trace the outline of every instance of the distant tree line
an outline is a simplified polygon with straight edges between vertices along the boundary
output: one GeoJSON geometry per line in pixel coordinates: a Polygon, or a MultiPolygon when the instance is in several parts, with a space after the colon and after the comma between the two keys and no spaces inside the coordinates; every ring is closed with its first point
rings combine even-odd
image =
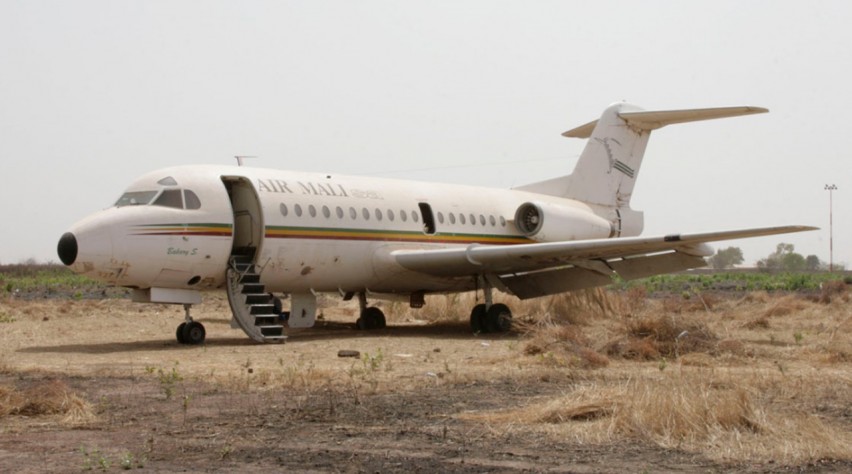
{"type": "MultiPolygon", "coordinates": [[[[796,272],[797,271],[816,271],[828,269],[828,264],[820,259],[815,255],[804,256],[795,252],[794,244],[779,243],[774,252],[757,262],[757,268],[767,270],[796,272]]],[[[737,247],[730,247],[717,250],[716,254],[708,258],[708,264],[714,269],[722,270],[731,268],[744,262],[742,251],[737,247]]],[[[835,270],[844,270],[842,265],[834,264],[835,270]]]]}

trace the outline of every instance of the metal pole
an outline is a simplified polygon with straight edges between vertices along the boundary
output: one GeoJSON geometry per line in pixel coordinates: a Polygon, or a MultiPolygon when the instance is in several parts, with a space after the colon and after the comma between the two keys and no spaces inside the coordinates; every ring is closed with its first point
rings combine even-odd
{"type": "Polygon", "coordinates": [[[830,211],[829,215],[830,221],[830,260],[829,271],[833,273],[833,191],[837,190],[837,186],[833,184],[829,185],[825,185],[824,189],[829,191],[830,199],[830,211]]]}

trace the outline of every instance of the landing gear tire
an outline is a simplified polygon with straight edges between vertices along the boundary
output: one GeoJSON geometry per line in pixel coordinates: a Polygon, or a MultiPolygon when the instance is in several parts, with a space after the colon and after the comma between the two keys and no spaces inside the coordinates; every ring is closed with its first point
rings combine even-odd
{"type": "Polygon", "coordinates": [[[470,316],[470,322],[471,328],[474,333],[483,333],[488,332],[488,328],[486,324],[487,311],[485,304],[476,304],[473,309],[470,316]]]}
{"type": "Polygon", "coordinates": [[[488,331],[498,333],[507,332],[511,329],[512,323],[512,313],[506,305],[497,303],[499,304],[494,304],[488,309],[485,320],[488,331]]]}
{"type": "Polygon", "coordinates": [[[201,344],[204,342],[206,335],[206,331],[203,325],[199,322],[191,321],[193,322],[184,323],[180,326],[184,326],[180,333],[183,339],[182,343],[186,344],[195,345],[201,344]]]}
{"type": "Polygon", "coordinates": [[[364,310],[356,323],[357,328],[363,330],[384,329],[386,326],[386,321],[385,316],[379,308],[373,307],[369,307],[364,310]]]}
{"type": "Polygon", "coordinates": [[[186,344],[186,342],[184,338],[183,333],[187,324],[186,322],[180,324],[177,328],[176,333],[176,337],[177,341],[181,344],[186,344]]]}

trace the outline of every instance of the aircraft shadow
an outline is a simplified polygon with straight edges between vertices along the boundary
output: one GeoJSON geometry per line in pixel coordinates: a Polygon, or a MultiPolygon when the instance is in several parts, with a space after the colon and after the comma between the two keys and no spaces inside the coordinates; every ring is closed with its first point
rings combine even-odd
{"type": "MultiPolygon", "coordinates": [[[[470,340],[488,340],[518,337],[516,331],[500,334],[473,334],[467,324],[440,323],[422,326],[405,325],[401,326],[389,325],[386,329],[365,331],[355,330],[352,323],[325,322],[313,328],[288,330],[288,342],[293,343],[332,340],[376,339],[388,337],[401,338],[418,338],[470,340]]],[[[38,346],[19,349],[18,353],[64,353],[97,354],[126,353],[152,351],[189,351],[201,349],[205,346],[212,347],[230,347],[260,345],[243,336],[237,337],[209,337],[203,345],[195,346],[183,345],[172,339],[120,342],[109,342],[90,344],[68,344],[48,346],[38,346]]],[[[280,345],[272,343],[266,346],[273,347],[280,345]]]]}

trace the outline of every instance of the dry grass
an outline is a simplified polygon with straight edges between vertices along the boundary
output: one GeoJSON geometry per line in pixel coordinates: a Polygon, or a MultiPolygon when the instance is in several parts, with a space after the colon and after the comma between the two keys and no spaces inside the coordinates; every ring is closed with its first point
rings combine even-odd
{"type": "MultiPolygon", "coordinates": [[[[795,295],[775,296],[755,292],[737,300],[722,300],[714,297],[643,300],[626,294],[606,296],[612,303],[598,317],[569,321],[555,320],[544,311],[528,329],[525,354],[539,357],[557,346],[575,357],[579,348],[595,348],[611,357],[607,370],[584,372],[581,382],[564,395],[506,411],[462,415],[466,419],[488,422],[495,431],[532,430],[583,443],[610,443],[622,440],[651,441],[663,447],[690,450],[720,461],[775,461],[787,466],[822,459],[852,460],[852,431],[847,420],[852,382],[852,314],[845,287],[825,289],[817,300],[795,295]]],[[[575,363],[569,368],[588,368],[594,366],[575,363]]]]}
{"type": "Polygon", "coordinates": [[[495,424],[498,430],[523,426],[582,443],[607,443],[626,440],[650,441],[662,447],[699,452],[718,460],[776,461],[787,464],[819,459],[852,459],[852,437],[849,432],[838,429],[812,414],[777,412],[760,391],[762,379],[721,374],[712,370],[700,369],[695,371],[682,370],[665,373],[639,373],[625,380],[608,380],[604,378],[577,386],[565,396],[506,411],[463,415],[462,418],[495,424]]]}
{"type": "Polygon", "coordinates": [[[672,313],[655,316],[647,315],[634,320],[627,320],[623,322],[623,333],[605,345],[604,350],[608,355],[637,360],[653,360],[661,357],[670,358],[675,358],[691,352],[708,352],[714,349],[718,337],[701,321],[694,317],[672,313]]]}
{"type": "Polygon", "coordinates": [[[52,380],[37,384],[22,390],[8,386],[0,386],[0,417],[16,415],[28,417],[36,417],[61,415],[61,422],[69,424],[83,424],[95,420],[94,411],[89,403],[77,395],[63,382],[52,380]]]}
{"type": "MultiPolygon", "coordinates": [[[[821,458],[852,460],[849,409],[852,404],[852,306],[844,299],[845,291],[829,290],[831,298],[821,301],[793,295],[779,296],[759,292],[732,299],[654,299],[632,289],[619,294],[600,290],[520,302],[501,297],[513,310],[519,331],[501,335],[472,336],[465,328],[477,295],[429,296],[426,308],[411,311],[405,303],[383,304],[389,321],[398,321],[387,330],[374,333],[347,331],[341,324],[354,322],[357,302],[323,309],[331,328],[292,333],[287,345],[250,345],[240,332],[228,329],[228,305],[222,295],[206,297],[204,305],[193,310],[207,325],[209,344],[198,348],[179,347],[173,340],[174,327],[183,318],[182,308],[132,304],[121,301],[0,301],[0,310],[15,321],[2,324],[0,335],[0,373],[39,370],[86,376],[146,376],[145,367],[170,368],[180,359],[180,375],[228,390],[250,393],[284,387],[301,393],[293,403],[308,397],[425,390],[432,386],[501,380],[521,386],[546,380],[539,393],[558,393],[513,410],[463,415],[464,419],[487,423],[499,434],[523,430],[571,442],[616,443],[622,440],[650,441],[662,446],[689,450],[715,459],[743,462],[773,459],[791,465],[821,458]],[[369,359],[341,359],[336,356],[340,349],[358,350],[369,359]]],[[[29,392],[17,386],[0,387],[0,416],[19,415],[29,392]]],[[[54,406],[74,407],[67,389],[39,389],[59,402],[33,404],[28,410],[47,413],[54,406]]],[[[83,404],[80,417],[92,411],[83,404]]]]}

